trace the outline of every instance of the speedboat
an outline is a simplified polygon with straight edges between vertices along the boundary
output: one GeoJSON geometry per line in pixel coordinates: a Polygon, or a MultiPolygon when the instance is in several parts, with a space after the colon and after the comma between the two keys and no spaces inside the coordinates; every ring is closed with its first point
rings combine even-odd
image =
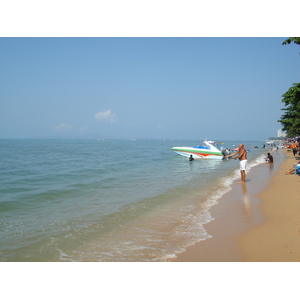
{"type": "Polygon", "coordinates": [[[174,152],[182,156],[188,157],[189,159],[192,155],[192,158],[196,159],[197,158],[216,159],[220,160],[224,159],[225,155],[228,155],[230,152],[230,150],[226,148],[217,148],[217,144],[222,142],[206,141],[206,139],[203,143],[205,145],[201,146],[189,147],[174,147],[170,149],[174,151],[174,152]]]}

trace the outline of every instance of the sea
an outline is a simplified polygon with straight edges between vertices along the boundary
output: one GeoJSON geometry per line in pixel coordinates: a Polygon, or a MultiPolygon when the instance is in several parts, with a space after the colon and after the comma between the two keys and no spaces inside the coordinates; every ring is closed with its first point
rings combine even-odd
{"type": "MultiPolygon", "coordinates": [[[[203,144],[198,140],[176,140],[68,139],[0,139],[0,261],[19,262],[61,262],[65,261],[88,262],[135,262],[170,261],[189,246],[211,237],[203,226],[213,220],[211,209],[218,204],[222,196],[231,190],[233,182],[240,177],[238,161],[233,159],[225,160],[214,160],[198,159],[191,162],[185,157],[176,154],[170,149],[175,146],[194,146],[203,144]]],[[[264,161],[268,149],[263,149],[264,141],[224,141],[223,147],[233,149],[241,142],[249,146],[247,171],[264,161]]]]}

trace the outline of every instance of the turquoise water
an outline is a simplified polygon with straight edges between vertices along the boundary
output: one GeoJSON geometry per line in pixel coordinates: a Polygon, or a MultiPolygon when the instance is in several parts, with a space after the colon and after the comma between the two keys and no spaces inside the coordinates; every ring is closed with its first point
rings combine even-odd
{"type": "MultiPolygon", "coordinates": [[[[209,209],[217,204],[221,196],[229,190],[234,179],[239,178],[238,162],[234,160],[222,161],[196,160],[191,162],[169,150],[174,146],[197,146],[200,141],[138,140],[0,140],[0,153],[1,157],[0,176],[0,261],[165,261],[174,258],[176,254],[184,250],[187,246],[210,237],[202,226],[212,220],[209,209]]],[[[267,151],[263,149],[261,141],[243,141],[246,145],[259,146],[248,153],[249,169],[261,162],[267,151]]],[[[240,142],[227,141],[224,146],[231,148],[240,142]]]]}

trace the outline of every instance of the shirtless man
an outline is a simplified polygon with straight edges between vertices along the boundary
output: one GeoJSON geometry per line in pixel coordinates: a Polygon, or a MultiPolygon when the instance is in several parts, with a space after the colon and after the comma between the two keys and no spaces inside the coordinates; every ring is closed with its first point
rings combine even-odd
{"type": "Polygon", "coordinates": [[[227,158],[229,157],[238,156],[234,159],[238,158],[240,162],[240,168],[241,178],[241,182],[239,183],[245,183],[246,176],[245,169],[246,171],[247,159],[247,152],[244,148],[244,146],[243,144],[239,144],[237,152],[226,156],[227,158]]]}

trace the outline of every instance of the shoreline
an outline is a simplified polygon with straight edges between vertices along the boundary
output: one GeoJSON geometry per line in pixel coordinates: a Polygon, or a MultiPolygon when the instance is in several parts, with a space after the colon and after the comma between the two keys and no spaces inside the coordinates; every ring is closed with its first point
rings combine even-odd
{"type": "MultiPolygon", "coordinates": [[[[292,238],[300,250],[300,224],[298,215],[300,211],[300,200],[296,201],[299,197],[299,186],[295,185],[300,181],[300,177],[295,175],[285,175],[284,172],[291,168],[292,164],[296,161],[291,153],[285,150],[277,151],[273,151],[274,160],[274,164],[262,164],[251,169],[247,175],[245,184],[237,183],[239,179],[234,182],[231,190],[223,196],[218,205],[212,208],[211,213],[214,220],[204,226],[206,230],[213,237],[197,243],[187,248],[184,252],[178,254],[173,262],[232,262],[255,261],[283,261],[283,256],[278,257],[275,253],[270,260],[267,260],[270,243],[274,243],[274,240],[278,240],[276,248],[280,247],[280,233],[273,234],[266,235],[265,226],[268,226],[268,232],[274,231],[274,227],[272,226],[273,218],[269,213],[273,208],[273,201],[275,197],[278,203],[282,203],[281,199],[282,195],[287,194],[294,195],[294,203],[289,214],[293,213],[294,226],[299,232],[292,238]],[[297,241],[297,237],[299,241],[299,247],[297,241]],[[263,239],[264,243],[260,243],[263,239]]],[[[286,219],[285,215],[278,215],[278,212],[282,212],[282,207],[279,206],[277,211],[277,220],[286,219]]],[[[299,259],[295,255],[292,261],[300,261],[300,251],[298,251],[299,259]]],[[[294,247],[290,252],[297,253],[294,247]]]]}
{"type": "Polygon", "coordinates": [[[275,175],[271,178],[270,187],[259,194],[262,201],[260,208],[262,212],[266,217],[266,221],[239,237],[238,242],[239,249],[243,255],[243,260],[251,262],[300,262],[300,198],[300,177],[296,175],[285,175],[285,171],[289,170],[295,162],[292,152],[287,152],[287,157],[281,165],[275,175]]]}

